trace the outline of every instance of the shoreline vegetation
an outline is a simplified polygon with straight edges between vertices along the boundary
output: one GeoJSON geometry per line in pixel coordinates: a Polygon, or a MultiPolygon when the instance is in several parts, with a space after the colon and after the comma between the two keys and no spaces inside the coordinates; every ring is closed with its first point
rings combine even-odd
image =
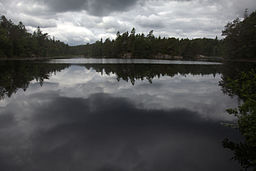
{"type": "MultiPolygon", "coordinates": [[[[240,170],[256,170],[256,93],[255,89],[256,83],[256,72],[255,67],[246,66],[241,70],[227,70],[223,72],[222,80],[218,83],[222,88],[223,93],[228,95],[232,97],[237,96],[242,103],[239,103],[237,107],[227,109],[226,112],[231,115],[235,116],[238,119],[232,123],[226,123],[226,125],[239,131],[243,138],[240,142],[234,139],[230,139],[229,137],[225,138],[222,142],[224,148],[228,149],[234,153],[232,159],[238,161],[243,169],[240,170]]],[[[236,67],[234,64],[232,67],[236,67]]]]}
{"type": "Polygon", "coordinates": [[[249,15],[248,15],[246,10],[242,21],[238,18],[226,25],[222,33],[225,38],[220,40],[216,37],[215,39],[206,38],[188,39],[183,39],[160,37],[155,37],[152,30],[146,35],[142,34],[136,34],[136,30],[134,27],[129,34],[129,32],[122,33],[117,32],[116,39],[110,40],[108,37],[104,42],[102,39],[91,44],[74,46],[70,46],[60,41],[50,37],[47,33],[42,33],[39,26],[32,34],[28,33],[24,25],[20,21],[17,25],[3,16],[0,18],[0,60],[36,60],[58,58],[75,58],[79,57],[92,58],[112,58],[135,59],[150,59],[173,60],[190,60],[227,61],[243,61],[256,62],[256,11],[249,15]]]}

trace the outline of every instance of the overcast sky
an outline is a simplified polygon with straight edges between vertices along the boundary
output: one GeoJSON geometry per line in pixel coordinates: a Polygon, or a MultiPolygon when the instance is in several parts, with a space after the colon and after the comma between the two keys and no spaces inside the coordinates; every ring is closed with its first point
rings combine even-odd
{"type": "Polygon", "coordinates": [[[168,37],[189,38],[206,37],[213,38],[217,36],[221,39],[221,32],[227,22],[232,20],[237,17],[243,17],[244,10],[248,8],[250,12],[256,10],[256,4],[255,0],[0,0],[0,14],[12,19],[15,23],[21,20],[29,31],[33,31],[37,26],[41,27],[43,31],[48,33],[58,39],[72,45],[91,43],[101,38],[106,39],[107,37],[114,38],[117,31],[124,32],[129,31],[135,26],[137,34],[143,32],[147,34],[150,30],[154,30],[154,34],[168,37]]]}

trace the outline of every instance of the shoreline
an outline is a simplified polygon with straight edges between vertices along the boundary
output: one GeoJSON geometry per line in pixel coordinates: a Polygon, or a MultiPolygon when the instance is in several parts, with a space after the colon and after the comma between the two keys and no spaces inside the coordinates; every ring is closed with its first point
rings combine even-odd
{"type": "Polygon", "coordinates": [[[77,58],[84,58],[84,56],[82,55],[70,55],[68,56],[61,56],[45,57],[26,57],[22,58],[18,57],[6,58],[0,58],[0,61],[24,61],[28,60],[29,61],[43,60],[54,59],[66,59],[67,57],[67,59],[71,58],[69,59],[74,58],[74,59],[77,58]]]}
{"type": "Polygon", "coordinates": [[[210,58],[212,57],[206,58],[200,58],[182,59],[175,59],[157,58],[100,58],[86,57],[83,55],[71,55],[69,56],[63,56],[45,57],[37,57],[19,58],[0,58],[0,61],[34,61],[41,60],[58,59],[74,59],[78,58],[95,59],[141,59],[158,60],[170,60],[170,61],[174,60],[187,61],[201,61],[218,62],[251,62],[256,63],[256,59],[228,59],[217,57],[219,58],[210,58]]]}

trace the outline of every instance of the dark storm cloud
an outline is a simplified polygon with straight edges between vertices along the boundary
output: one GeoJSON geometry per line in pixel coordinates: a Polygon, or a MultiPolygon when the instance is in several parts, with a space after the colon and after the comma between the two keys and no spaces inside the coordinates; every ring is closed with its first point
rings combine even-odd
{"type": "Polygon", "coordinates": [[[99,16],[105,15],[111,12],[120,11],[121,11],[125,10],[134,5],[135,5],[138,0],[93,0],[90,2],[90,6],[87,7],[90,7],[86,10],[90,11],[88,12],[94,15],[101,15],[99,16]]]}
{"type": "Polygon", "coordinates": [[[88,0],[42,0],[44,1],[40,1],[38,2],[42,2],[46,5],[51,9],[57,12],[75,11],[80,11],[78,10],[86,9],[88,5],[88,0]]]}
{"type": "Polygon", "coordinates": [[[134,5],[135,5],[138,0],[44,0],[43,2],[51,9],[57,11],[55,12],[59,12],[76,11],[85,10],[90,14],[97,16],[102,16],[107,15],[112,12],[125,10],[134,5]]]}
{"type": "MultiPolygon", "coordinates": [[[[57,12],[61,12],[74,11],[86,10],[89,14],[97,16],[102,16],[107,15],[113,12],[120,11],[118,12],[123,11],[128,9],[134,5],[138,2],[141,2],[141,6],[144,2],[148,2],[145,0],[43,0],[43,1],[48,7],[57,12]]],[[[174,1],[192,1],[190,0],[171,0],[174,1]]],[[[161,1],[158,2],[161,3],[161,1]]]]}

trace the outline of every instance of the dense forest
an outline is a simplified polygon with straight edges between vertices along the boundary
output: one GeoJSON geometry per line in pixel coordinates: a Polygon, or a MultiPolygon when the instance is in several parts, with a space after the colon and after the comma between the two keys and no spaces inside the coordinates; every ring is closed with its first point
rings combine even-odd
{"type": "Polygon", "coordinates": [[[38,26],[37,30],[32,34],[28,32],[22,22],[20,22],[16,25],[10,20],[9,20],[4,16],[2,16],[0,20],[0,57],[8,57],[6,58],[15,57],[43,57],[54,56],[67,55],[69,49],[68,45],[64,43],[49,37],[50,36],[46,33],[42,33],[42,32],[38,26]]]}
{"type": "Polygon", "coordinates": [[[222,33],[225,38],[220,40],[216,37],[215,39],[204,38],[192,39],[184,39],[160,37],[155,37],[152,30],[146,35],[142,33],[136,34],[136,30],[134,27],[129,33],[128,31],[124,33],[117,32],[116,39],[112,40],[108,38],[103,41],[102,39],[91,44],[75,46],[70,46],[51,37],[46,33],[42,33],[39,27],[37,29],[33,34],[29,33],[21,21],[17,26],[11,21],[2,16],[0,22],[0,57],[50,57],[57,56],[80,55],[84,55],[85,57],[104,58],[143,58],[166,59],[183,59],[215,57],[223,57],[237,59],[243,58],[246,59],[251,59],[256,57],[256,11],[249,15],[245,12],[244,20],[236,19],[226,25],[222,33]]]}
{"type": "Polygon", "coordinates": [[[132,29],[130,33],[126,32],[122,34],[118,32],[115,40],[106,39],[105,41],[101,40],[85,46],[85,56],[90,57],[100,57],[98,58],[106,57],[140,58],[160,58],[189,59],[193,58],[216,57],[223,57],[237,59],[243,58],[247,59],[256,58],[256,11],[248,16],[246,9],[244,16],[244,20],[242,21],[238,18],[226,25],[222,33],[225,38],[220,40],[216,39],[201,38],[195,39],[184,39],[155,37],[152,29],[147,35],[141,34],[136,34],[135,28],[132,29]]]}
{"type": "Polygon", "coordinates": [[[224,31],[222,32],[225,37],[224,42],[224,51],[225,57],[230,58],[234,58],[238,59],[243,58],[248,59],[252,58],[256,59],[256,11],[252,13],[252,14],[248,16],[247,11],[245,11],[244,18],[243,22],[238,18],[231,22],[226,25],[224,31]]]}
{"type": "Polygon", "coordinates": [[[98,41],[93,44],[86,45],[85,51],[85,56],[102,57],[108,57],[137,58],[165,58],[169,59],[172,58],[181,59],[182,57],[187,58],[193,58],[199,55],[210,56],[222,56],[222,40],[214,39],[209,39],[205,38],[201,39],[195,39],[191,40],[187,39],[167,38],[155,37],[152,29],[147,35],[141,34],[136,34],[135,28],[133,28],[130,33],[128,32],[121,34],[118,32],[115,40],[106,39],[103,43],[102,39],[98,41]]]}

